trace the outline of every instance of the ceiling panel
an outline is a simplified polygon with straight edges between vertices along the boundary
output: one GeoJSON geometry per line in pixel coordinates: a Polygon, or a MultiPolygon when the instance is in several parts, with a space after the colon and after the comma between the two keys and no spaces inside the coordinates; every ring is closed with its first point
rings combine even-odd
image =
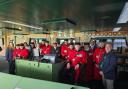
{"type": "Polygon", "coordinates": [[[75,21],[77,24],[76,28],[80,28],[79,29],[83,28],[88,30],[92,30],[102,28],[112,28],[114,24],[115,25],[118,18],[123,7],[123,6],[127,0],[0,0],[0,20],[9,20],[27,24],[36,26],[41,25],[41,23],[45,20],[49,19],[66,17],[75,21]],[[84,27],[81,27],[82,26],[84,27]]]}

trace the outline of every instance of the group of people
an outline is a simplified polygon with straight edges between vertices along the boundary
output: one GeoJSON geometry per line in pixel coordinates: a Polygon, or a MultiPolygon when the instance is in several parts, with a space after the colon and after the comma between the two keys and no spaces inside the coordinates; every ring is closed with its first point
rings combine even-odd
{"type": "Polygon", "coordinates": [[[12,60],[13,58],[13,60],[17,58],[23,58],[21,59],[31,60],[38,59],[44,55],[51,54],[55,54],[55,50],[53,49],[57,48],[57,43],[53,43],[53,46],[48,43],[50,42],[46,41],[42,41],[42,43],[38,44],[40,43],[37,43],[31,42],[29,46],[27,43],[27,42],[22,43],[18,44],[15,45],[15,48],[13,43],[9,43],[9,44],[6,50],[6,59],[11,59],[9,58],[10,56],[12,60]],[[13,51],[8,50],[10,49],[13,51]],[[8,54],[11,53],[10,55],[8,54]]]}
{"type": "Polygon", "coordinates": [[[7,48],[6,49],[5,57],[9,64],[9,73],[11,74],[15,74],[15,59],[19,59],[30,60],[30,61],[35,60],[40,61],[43,56],[49,54],[58,54],[56,55],[60,56],[59,54],[59,50],[60,50],[57,45],[58,45],[57,43],[53,43],[53,45],[51,45],[50,46],[49,41],[45,41],[43,39],[41,43],[31,42],[28,46],[28,43],[26,42],[18,44],[17,43],[14,47],[14,44],[10,42],[7,48]]]}
{"type": "MultiPolygon", "coordinates": [[[[90,88],[93,89],[113,89],[114,83],[115,78],[116,80],[116,71],[117,65],[116,67],[117,62],[117,58],[115,54],[112,52],[113,46],[112,48],[112,43],[108,43],[103,39],[104,40],[100,40],[100,41],[97,45],[95,40],[91,40],[90,43],[86,43],[83,45],[82,45],[79,43],[71,44],[73,43],[68,44],[66,41],[62,46],[61,44],[61,52],[62,58],[66,60],[66,70],[73,69],[74,71],[74,78],[75,83],[79,81],[79,79],[81,79],[85,78],[86,83],[89,84],[90,88]],[[83,73],[85,70],[85,75],[82,75],[82,71],[83,73]],[[81,66],[84,65],[86,66],[81,66]]],[[[70,71],[65,71],[68,72],[70,71]]],[[[69,77],[68,78],[69,80],[69,77]]]]}
{"type": "Polygon", "coordinates": [[[72,76],[72,82],[77,83],[81,80],[81,79],[86,81],[87,84],[93,89],[104,89],[105,86],[105,88],[106,89],[113,89],[114,81],[116,77],[116,63],[117,59],[115,55],[112,51],[112,45],[111,43],[107,43],[102,40],[101,40],[97,45],[95,40],[92,40],[88,43],[80,44],[82,43],[77,42],[73,43],[73,42],[68,43],[68,40],[65,40],[63,44],[53,43],[51,46],[48,41],[41,40],[43,41],[41,43],[37,43],[31,42],[29,46],[25,41],[25,43],[17,44],[14,48],[14,46],[11,42],[9,45],[6,50],[6,59],[9,63],[9,73],[14,74],[15,72],[15,59],[20,58],[31,60],[40,60],[41,57],[43,57],[43,55],[51,54],[55,54],[60,58],[61,58],[65,65],[63,69],[63,72],[65,72],[67,80],[72,76]],[[103,84],[104,86],[100,86],[103,84]],[[82,74],[83,73],[85,74],[82,74]]]}

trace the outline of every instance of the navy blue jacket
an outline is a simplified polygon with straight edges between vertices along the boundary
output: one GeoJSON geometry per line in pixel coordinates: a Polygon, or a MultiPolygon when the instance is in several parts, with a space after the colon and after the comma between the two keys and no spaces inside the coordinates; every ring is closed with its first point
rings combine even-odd
{"type": "Polygon", "coordinates": [[[12,60],[13,58],[13,49],[11,48],[7,48],[6,51],[5,58],[8,60],[12,60]]]}
{"type": "Polygon", "coordinates": [[[103,56],[102,64],[101,69],[103,71],[105,79],[107,79],[114,80],[116,77],[116,69],[117,61],[117,57],[115,56],[116,55],[111,52],[108,53],[105,53],[103,56]]]}

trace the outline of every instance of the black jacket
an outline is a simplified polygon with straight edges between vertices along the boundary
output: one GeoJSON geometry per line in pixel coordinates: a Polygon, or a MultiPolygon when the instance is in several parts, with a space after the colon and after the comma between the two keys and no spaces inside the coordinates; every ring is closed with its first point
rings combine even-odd
{"type": "Polygon", "coordinates": [[[53,47],[52,46],[51,54],[57,54],[59,57],[60,53],[60,47],[57,47],[56,49],[53,47]]]}

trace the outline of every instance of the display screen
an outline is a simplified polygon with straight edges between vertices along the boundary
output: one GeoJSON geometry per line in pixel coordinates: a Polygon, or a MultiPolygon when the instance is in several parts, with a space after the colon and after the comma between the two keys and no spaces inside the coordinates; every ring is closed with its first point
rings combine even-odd
{"type": "Polygon", "coordinates": [[[45,55],[44,54],[43,59],[46,60],[50,61],[50,63],[55,63],[56,55],[54,54],[48,54],[50,55],[45,55]]]}

